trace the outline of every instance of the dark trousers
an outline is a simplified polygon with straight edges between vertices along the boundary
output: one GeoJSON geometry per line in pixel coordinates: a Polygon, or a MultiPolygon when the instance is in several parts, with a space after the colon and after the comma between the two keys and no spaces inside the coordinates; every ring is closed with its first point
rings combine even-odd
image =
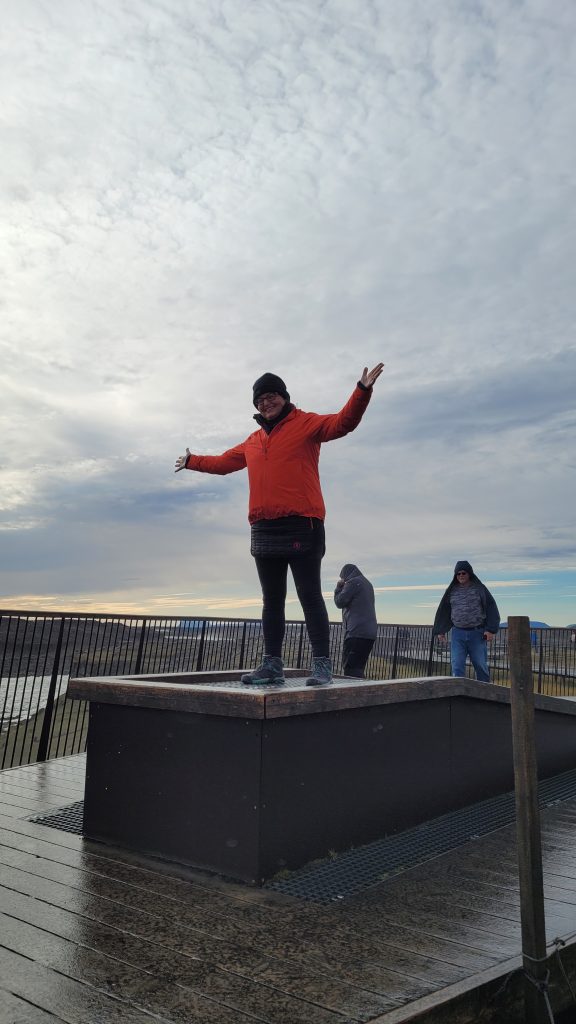
{"type": "Polygon", "coordinates": [[[262,621],[265,647],[265,653],[272,656],[281,657],[285,628],[285,604],[287,589],[287,574],[290,567],[298,596],[302,606],[313,655],[317,657],[329,656],[329,619],[321,588],[320,573],[323,550],[305,554],[300,554],[287,558],[254,556],[262,589],[263,599],[262,621]]]}
{"type": "Polygon", "coordinates": [[[349,637],[344,640],[343,649],[343,669],[344,675],[359,678],[364,678],[364,670],[375,641],[372,639],[357,637],[349,637]]]}

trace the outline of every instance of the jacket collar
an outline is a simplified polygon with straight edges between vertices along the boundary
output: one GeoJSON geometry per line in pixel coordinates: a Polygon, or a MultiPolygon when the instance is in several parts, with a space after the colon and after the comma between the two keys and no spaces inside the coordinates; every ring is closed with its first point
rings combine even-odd
{"type": "Polygon", "coordinates": [[[274,427],[284,420],[295,408],[293,404],[287,402],[282,409],[279,415],[273,420],[266,420],[261,414],[257,413],[253,417],[256,422],[264,429],[267,434],[270,434],[274,427]]]}

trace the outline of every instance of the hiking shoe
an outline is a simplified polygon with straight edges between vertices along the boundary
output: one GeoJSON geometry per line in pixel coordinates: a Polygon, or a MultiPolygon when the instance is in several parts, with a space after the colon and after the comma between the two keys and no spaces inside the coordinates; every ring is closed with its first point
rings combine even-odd
{"type": "Polygon", "coordinates": [[[272,656],[264,655],[262,664],[252,671],[241,676],[241,682],[245,684],[260,685],[281,684],[285,683],[285,678],[283,672],[283,663],[281,658],[272,656]]]}
{"type": "Polygon", "coordinates": [[[314,657],[313,664],[312,675],[306,681],[306,686],[321,686],[333,683],[332,674],[332,665],[330,657],[314,657]]]}

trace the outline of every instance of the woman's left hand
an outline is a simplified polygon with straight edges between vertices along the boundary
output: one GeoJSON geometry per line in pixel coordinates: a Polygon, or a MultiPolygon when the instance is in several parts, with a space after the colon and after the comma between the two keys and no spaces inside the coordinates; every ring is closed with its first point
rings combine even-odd
{"type": "Polygon", "coordinates": [[[382,372],[384,367],[384,363],[379,363],[371,370],[369,372],[367,367],[364,368],[360,381],[364,387],[371,388],[382,372]]]}

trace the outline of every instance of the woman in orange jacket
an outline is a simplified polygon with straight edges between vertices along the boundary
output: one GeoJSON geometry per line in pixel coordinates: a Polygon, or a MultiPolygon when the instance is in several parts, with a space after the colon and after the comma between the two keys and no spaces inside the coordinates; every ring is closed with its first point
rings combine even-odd
{"type": "Polygon", "coordinates": [[[324,521],[325,508],[320,485],[318,466],[321,443],[343,437],[357,427],[371,398],[372,388],[384,366],[380,363],[370,371],[366,367],[349,400],[339,413],[326,415],[305,412],[293,406],[283,380],[274,374],[265,372],[253,385],[253,403],[259,428],[240,444],[218,456],[200,456],[187,452],[176,460],[175,472],[185,469],[222,475],[247,468],[249,477],[249,519],[251,526],[251,552],[255,559],[263,594],[264,659],[259,667],[241,677],[245,684],[281,684],[285,682],[281,655],[285,628],[285,606],[288,566],[291,570],[304,614],[313,654],[313,669],[307,685],[325,685],[333,682],[329,652],[329,620],[321,589],[320,568],[325,549],[324,521]]]}

